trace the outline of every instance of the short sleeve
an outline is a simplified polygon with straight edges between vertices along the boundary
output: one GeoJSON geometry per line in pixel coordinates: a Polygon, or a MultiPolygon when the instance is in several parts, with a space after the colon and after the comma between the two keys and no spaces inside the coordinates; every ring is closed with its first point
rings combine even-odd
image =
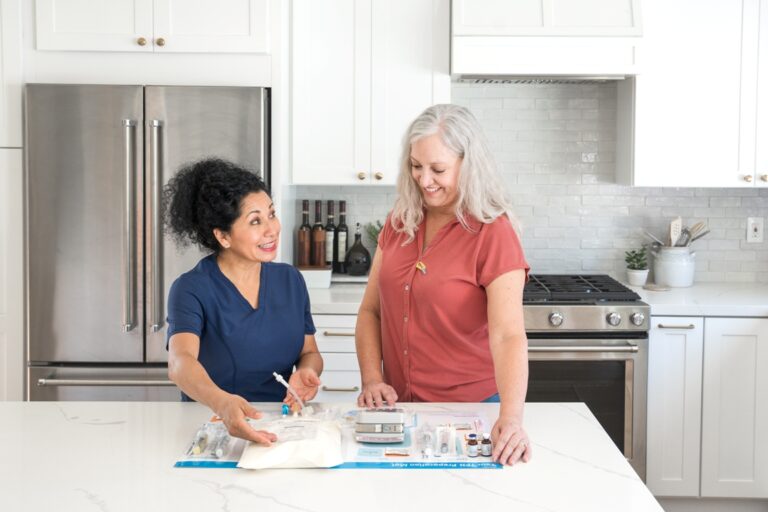
{"type": "Polygon", "coordinates": [[[202,305],[195,293],[194,281],[184,276],[182,276],[173,283],[169,292],[168,303],[168,340],[173,335],[177,333],[184,332],[193,333],[199,337],[202,333],[204,324],[204,315],[202,305]]]}
{"type": "Polygon", "coordinates": [[[386,216],[386,218],[378,237],[377,244],[380,247],[387,247],[391,241],[392,237],[395,232],[391,224],[391,214],[386,216]]]}
{"type": "Polygon", "coordinates": [[[525,258],[518,236],[507,216],[501,216],[492,223],[484,225],[481,235],[482,238],[477,263],[477,281],[481,286],[486,287],[501,275],[513,270],[524,269],[527,282],[528,272],[530,268],[525,258]]]}
{"type": "Polygon", "coordinates": [[[301,288],[301,291],[304,298],[303,302],[304,304],[304,331],[305,335],[312,335],[316,333],[316,330],[311,313],[311,305],[308,290],[304,279],[300,272],[295,269],[295,272],[298,277],[298,284],[301,288]]]}

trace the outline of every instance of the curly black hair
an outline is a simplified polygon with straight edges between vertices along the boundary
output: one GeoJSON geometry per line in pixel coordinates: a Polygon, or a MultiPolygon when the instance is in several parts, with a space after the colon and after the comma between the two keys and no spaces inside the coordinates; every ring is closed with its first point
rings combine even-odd
{"type": "Polygon", "coordinates": [[[256,174],[231,162],[217,158],[208,158],[183,166],[163,189],[163,214],[166,231],[181,248],[193,243],[217,253],[222,249],[213,232],[215,227],[227,233],[240,214],[242,200],[250,193],[269,192],[263,180],[256,174]]]}

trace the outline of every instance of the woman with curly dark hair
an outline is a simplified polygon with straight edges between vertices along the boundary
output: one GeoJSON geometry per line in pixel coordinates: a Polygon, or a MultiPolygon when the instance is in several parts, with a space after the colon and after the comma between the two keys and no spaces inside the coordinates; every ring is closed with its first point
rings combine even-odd
{"type": "Polygon", "coordinates": [[[203,402],[221,417],[232,435],[264,444],[277,440],[273,434],[251,428],[245,418],[258,418],[261,414],[247,402],[284,400],[291,405],[293,399],[274,378],[272,371],[281,374],[305,401],[316,396],[323,364],[315,339],[307,289],[300,273],[289,264],[274,263],[281,227],[265,184],[258,176],[229,162],[217,159],[206,159],[182,168],[164,189],[165,220],[168,230],[180,245],[194,244],[213,252],[173,282],[168,299],[168,326],[169,375],[182,391],[182,399],[203,402]]]}

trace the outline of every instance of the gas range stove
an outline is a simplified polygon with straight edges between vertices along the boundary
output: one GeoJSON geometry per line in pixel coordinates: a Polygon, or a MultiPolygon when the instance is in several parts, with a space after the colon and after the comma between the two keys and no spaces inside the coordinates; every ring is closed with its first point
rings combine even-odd
{"type": "Polygon", "coordinates": [[[537,332],[555,332],[559,331],[608,333],[613,332],[647,332],[649,328],[650,307],[640,300],[640,296],[608,275],[576,274],[547,274],[537,275],[531,274],[523,292],[523,300],[526,330],[528,333],[537,332]]]}

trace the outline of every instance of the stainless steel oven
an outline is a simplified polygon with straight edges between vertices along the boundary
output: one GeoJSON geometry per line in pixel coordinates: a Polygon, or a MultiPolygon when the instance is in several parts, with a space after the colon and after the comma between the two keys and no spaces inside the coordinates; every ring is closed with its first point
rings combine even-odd
{"type": "Polygon", "coordinates": [[[645,479],[646,453],[646,403],[649,317],[649,307],[632,291],[607,276],[563,276],[533,275],[524,295],[524,309],[529,348],[529,380],[526,402],[584,402],[641,478],[645,479]],[[546,298],[539,292],[542,282],[547,288],[546,298]],[[574,281],[581,284],[572,289],[563,286],[574,281]]]}

